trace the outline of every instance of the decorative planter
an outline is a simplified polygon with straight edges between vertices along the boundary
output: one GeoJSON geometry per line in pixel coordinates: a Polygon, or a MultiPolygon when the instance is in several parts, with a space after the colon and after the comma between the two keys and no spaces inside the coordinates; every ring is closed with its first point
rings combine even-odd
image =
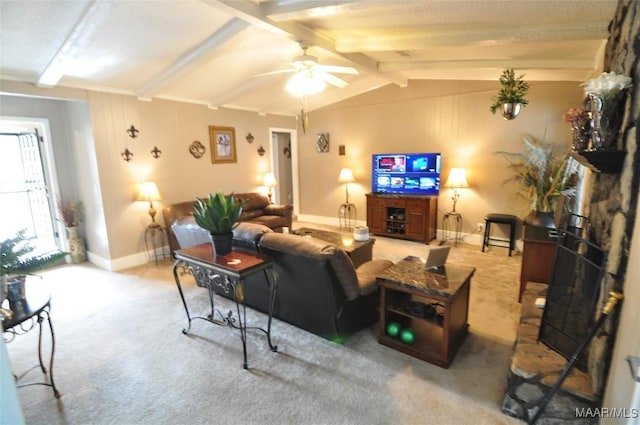
{"type": "Polygon", "coordinates": [[[535,226],[553,229],[555,229],[555,216],[553,212],[549,212],[531,211],[531,213],[526,217],[524,221],[528,224],[535,226]]]}
{"type": "Polygon", "coordinates": [[[81,263],[86,261],[86,252],[85,243],[83,239],[78,235],[78,227],[67,227],[66,229],[69,246],[70,255],[73,263],[81,263]]]}
{"type": "Polygon", "coordinates": [[[507,120],[511,120],[517,117],[521,109],[521,104],[519,103],[505,103],[501,105],[501,107],[500,112],[504,119],[507,120]]]}
{"type": "Polygon", "coordinates": [[[6,277],[6,297],[9,301],[10,305],[15,305],[21,301],[26,299],[26,275],[23,274],[19,275],[6,275],[2,277],[4,281],[6,277]]]}
{"type": "Polygon", "coordinates": [[[8,291],[8,284],[7,286],[8,276],[6,275],[0,275],[0,305],[2,304],[7,297],[8,291]]]}
{"type": "Polygon", "coordinates": [[[223,256],[229,254],[232,250],[232,246],[233,234],[234,233],[230,232],[225,234],[210,234],[211,241],[213,246],[214,256],[223,256]]]}

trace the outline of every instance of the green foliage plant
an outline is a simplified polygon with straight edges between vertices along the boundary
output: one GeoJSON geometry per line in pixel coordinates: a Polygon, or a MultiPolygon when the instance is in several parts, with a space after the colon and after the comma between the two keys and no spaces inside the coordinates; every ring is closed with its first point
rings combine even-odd
{"type": "Polygon", "coordinates": [[[490,108],[491,112],[495,114],[501,107],[501,105],[509,103],[519,103],[524,107],[528,105],[528,101],[525,97],[529,89],[529,84],[523,80],[524,74],[523,74],[516,78],[514,69],[505,69],[499,79],[501,87],[497,95],[497,96],[492,97],[493,103],[490,108]]]}
{"type": "Polygon", "coordinates": [[[568,153],[556,153],[553,144],[538,140],[529,134],[523,137],[524,151],[516,153],[500,151],[496,153],[502,154],[509,163],[509,167],[515,174],[506,182],[515,181],[520,187],[518,194],[526,200],[531,210],[546,213],[554,212],[557,200],[561,194],[570,194],[575,191],[576,181],[576,175],[572,171],[569,162],[568,153]]]}
{"type": "Polygon", "coordinates": [[[240,222],[243,209],[241,201],[236,201],[232,194],[226,197],[223,192],[217,192],[215,195],[210,193],[207,199],[196,198],[197,204],[193,207],[194,211],[193,215],[195,220],[198,225],[211,233],[216,235],[230,233],[240,222]]]}
{"type": "Polygon", "coordinates": [[[12,275],[31,274],[52,264],[65,257],[68,253],[59,251],[47,254],[32,256],[28,256],[35,248],[30,244],[26,237],[26,229],[22,229],[12,237],[0,242],[0,275],[12,275]]]}

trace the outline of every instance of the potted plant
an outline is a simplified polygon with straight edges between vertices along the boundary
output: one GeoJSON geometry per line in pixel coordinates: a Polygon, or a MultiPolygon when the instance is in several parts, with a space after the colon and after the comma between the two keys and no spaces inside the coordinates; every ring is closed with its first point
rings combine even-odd
{"type": "Polygon", "coordinates": [[[207,199],[196,198],[198,204],[194,206],[194,219],[198,225],[209,232],[211,236],[215,255],[225,255],[231,252],[233,235],[232,231],[240,222],[243,208],[242,203],[234,199],[233,194],[225,197],[224,192],[219,192],[214,195],[210,193],[207,199]]]}
{"type": "Polygon", "coordinates": [[[499,79],[501,87],[497,95],[492,98],[494,102],[490,108],[491,112],[495,114],[498,109],[500,109],[501,114],[505,119],[510,120],[515,118],[519,114],[521,107],[528,105],[528,101],[525,97],[529,89],[529,84],[523,80],[524,74],[516,78],[514,69],[505,69],[499,79]]]}
{"type": "Polygon", "coordinates": [[[538,219],[553,221],[553,215],[558,198],[563,194],[570,194],[575,190],[576,176],[569,167],[568,157],[567,153],[557,154],[554,150],[554,146],[550,143],[540,141],[529,135],[525,135],[523,139],[524,151],[516,153],[506,152],[497,152],[505,157],[514,173],[513,177],[507,180],[517,182],[520,187],[518,194],[527,201],[531,210],[538,219]]]}
{"type": "Polygon", "coordinates": [[[29,255],[35,248],[31,246],[26,238],[26,229],[22,229],[12,237],[0,242],[0,304],[8,296],[11,302],[24,298],[26,275],[31,275],[35,272],[48,266],[65,257],[68,253],[59,251],[47,254],[31,256],[29,255]]]}

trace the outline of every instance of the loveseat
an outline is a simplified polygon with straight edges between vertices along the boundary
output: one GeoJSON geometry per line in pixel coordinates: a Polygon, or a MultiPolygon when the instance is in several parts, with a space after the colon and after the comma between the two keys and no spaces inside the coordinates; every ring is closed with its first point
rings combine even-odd
{"type": "MultiPolygon", "coordinates": [[[[347,254],[336,245],[311,237],[277,233],[264,226],[251,223],[241,223],[234,231],[234,245],[242,249],[257,251],[270,256],[274,262],[274,268],[278,275],[278,290],[273,316],[330,340],[339,341],[354,333],[378,321],[379,292],[375,277],[394,263],[388,260],[370,260],[365,262],[356,269],[347,254]]],[[[245,304],[263,312],[268,312],[269,289],[264,275],[260,273],[250,276],[245,285],[245,304]]],[[[206,241],[206,234],[176,226],[177,239],[186,246],[206,241]]]]}
{"type": "MultiPolygon", "coordinates": [[[[250,193],[238,193],[233,195],[235,199],[243,203],[242,221],[260,224],[269,227],[272,231],[281,233],[284,227],[291,228],[293,207],[290,205],[284,205],[274,204],[270,202],[269,198],[259,193],[252,192],[250,193]]],[[[173,231],[173,224],[177,221],[189,231],[194,232],[199,229],[193,217],[193,208],[197,203],[195,199],[191,201],[167,205],[163,209],[163,216],[165,225],[167,228],[169,245],[171,253],[180,247],[173,231]]]]}

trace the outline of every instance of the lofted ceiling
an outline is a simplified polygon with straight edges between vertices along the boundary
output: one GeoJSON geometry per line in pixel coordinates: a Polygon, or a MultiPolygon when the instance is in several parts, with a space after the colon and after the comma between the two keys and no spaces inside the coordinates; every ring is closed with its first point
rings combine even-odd
{"type": "Polygon", "coordinates": [[[143,100],[166,99],[267,113],[294,115],[300,112],[302,101],[283,91],[290,74],[272,72],[290,67],[294,58],[303,53],[298,42],[303,41],[309,45],[308,54],[316,56],[320,64],[355,67],[359,75],[338,75],[349,84],[341,89],[330,85],[326,90],[303,101],[308,111],[390,84],[406,87],[411,79],[496,80],[504,68],[514,68],[529,81],[583,81],[599,74],[609,25],[618,4],[615,0],[329,0],[210,0],[70,1],[0,0],[0,78],[49,87],[60,86],[134,95],[143,100]]]}

